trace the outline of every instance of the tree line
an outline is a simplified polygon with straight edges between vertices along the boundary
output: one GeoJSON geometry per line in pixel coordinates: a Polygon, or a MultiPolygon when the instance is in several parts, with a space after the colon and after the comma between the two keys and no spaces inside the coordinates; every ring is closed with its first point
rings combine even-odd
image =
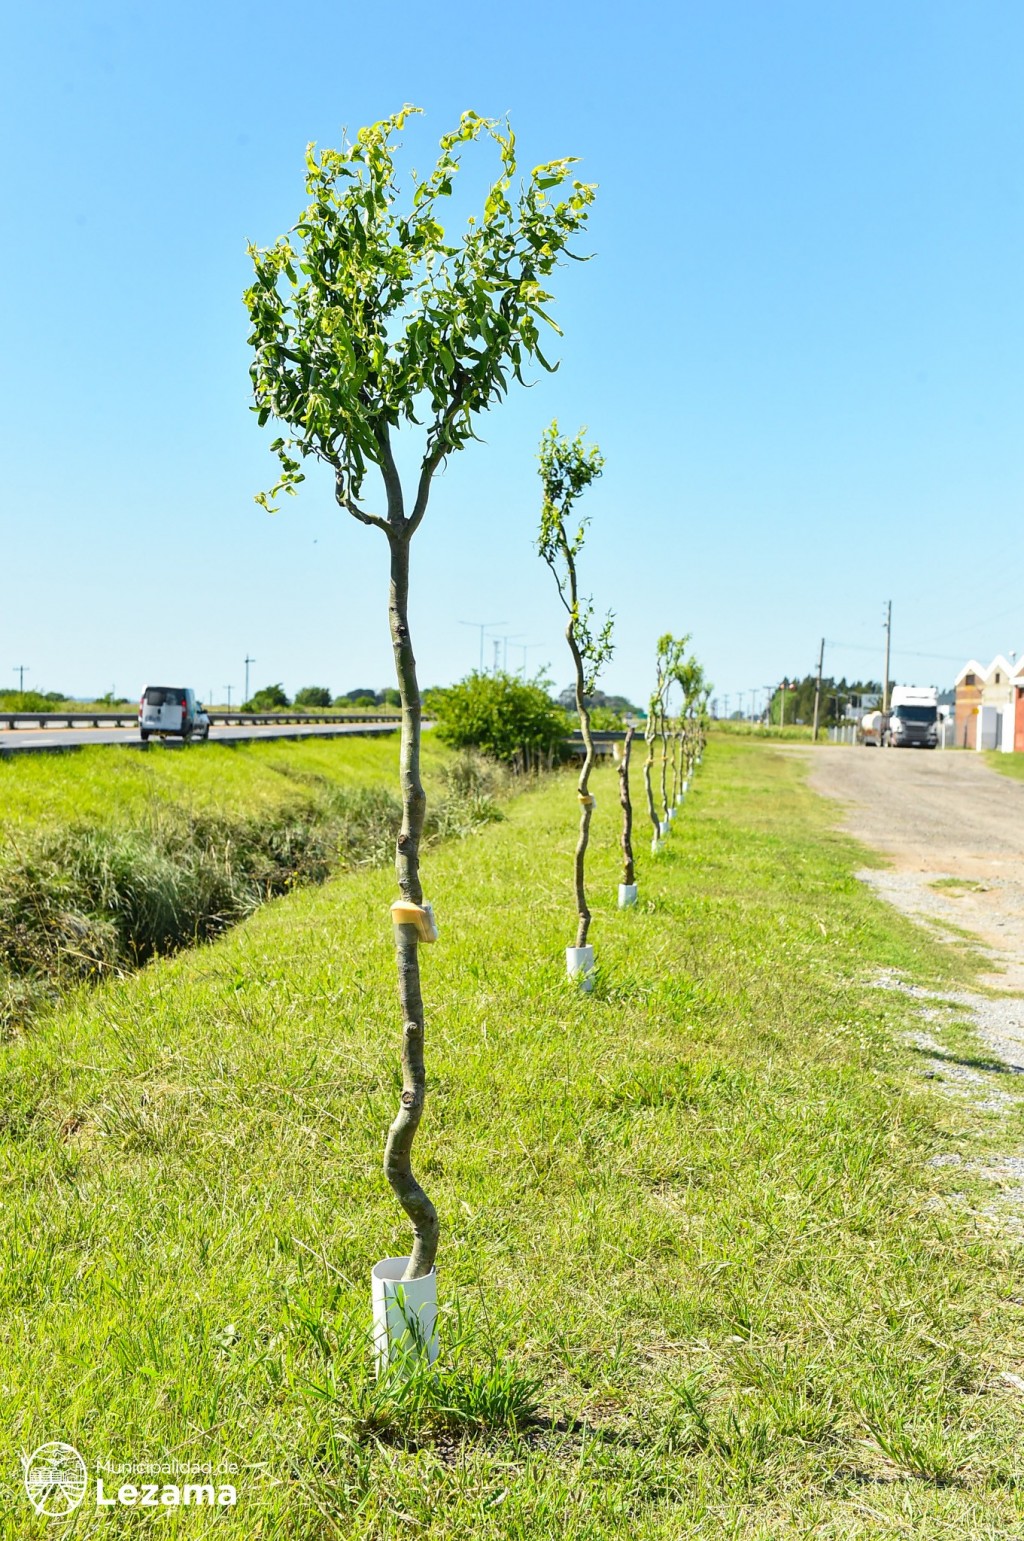
{"type": "MultiPolygon", "coordinates": [[[[848,682],[845,677],[838,680],[831,676],[821,678],[819,720],[822,725],[835,725],[851,715],[867,709],[863,697],[881,696],[881,683],[870,680],[859,680],[848,682]]],[[[788,724],[813,722],[815,697],[818,687],[817,675],[809,674],[800,679],[786,679],[776,688],[771,697],[768,710],[768,723],[778,725],[782,722],[784,701],[784,720],[788,724]]]]}

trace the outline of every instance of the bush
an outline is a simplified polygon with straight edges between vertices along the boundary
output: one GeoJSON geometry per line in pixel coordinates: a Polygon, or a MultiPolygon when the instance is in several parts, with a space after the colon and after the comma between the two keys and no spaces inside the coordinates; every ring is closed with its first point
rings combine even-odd
{"type": "Polygon", "coordinates": [[[18,713],[27,713],[48,712],[54,710],[54,705],[63,701],[65,697],[52,693],[45,694],[34,690],[0,692],[0,710],[18,713]]]}
{"type": "Polygon", "coordinates": [[[263,713],[279,710],[288,709],[291,703],[281,684],[277,683],[256,691],[250,700],[244,703],[241,708],[242,712],[263,713]]]}
{"type": "Polygon", "coordinates": [[[613,709],[606,706],[595,706],[590,709],[590,726],[593,731],[618,731],[624,729],[625,723],[621,715],[613,709]]]}
{"type": "Polygon", "coordinates": [[[324,709],[331,707],[332,699],[330,690],[325,687],[308,686],[299,689],[294,699],[294,706],[301,708],[324,709]]]}
{"type": "Polygon", "coordinates": [[[436,720],[439,739],[455,748],[474,748],[518,772],[548,767],[565,756],[565,740],[571,726],[565,712],[550,699],[540,680],[526,681],[504,673],[490,675],[475,672],[454,686],[427,691],[424,709],[436,720]]]}

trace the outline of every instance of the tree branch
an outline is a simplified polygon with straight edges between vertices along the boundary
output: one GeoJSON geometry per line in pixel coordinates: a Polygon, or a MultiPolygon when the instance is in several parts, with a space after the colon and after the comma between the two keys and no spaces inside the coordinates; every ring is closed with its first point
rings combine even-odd
{"type": "Polygon", "coordinates": [[[388,506],[387,521],[393,531],[405,533],[407,523],[404,512],[404,496],[390,441],[390,430],[386,421],[380,420],[374,429],[374,436],[381,452],[380,469],[385,485],[388,506]]]}
{"type": "Polygon", "coordinates": [[[348,494],[344,472],[336,462],[331,461],[335,468],[335,491],[336,501],[361,523],[379,528],[389,535],[393,534],[392,527],[386,519],[361,509],[348,494]]]}
{"type": "Polygon", "coordinates": [[[447,409],[435,420],[429,437],[440,437],[440,442],[423,458],[413,511],[406,522],[405,531],[410,538],[418,527],[426,511],[433,475],[451,447],[446,445],[443,435],[463,407],[465,398],[465,385],[460,382],[453,394],[447,409]]]}

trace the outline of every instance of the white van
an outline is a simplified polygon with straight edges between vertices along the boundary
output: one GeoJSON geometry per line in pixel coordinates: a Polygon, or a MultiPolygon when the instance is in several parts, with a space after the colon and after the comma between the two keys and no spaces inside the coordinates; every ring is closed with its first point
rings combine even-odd
{"type": "Polygon", "coordinates": [[[192,690],[183,687],[147,686],[141,695],[139,709],[139,726],[141,739],[146,742],[152,734],[181,737],[184,741],[195,739],[205,741],[209,735],[209,719],[192,690]]]}

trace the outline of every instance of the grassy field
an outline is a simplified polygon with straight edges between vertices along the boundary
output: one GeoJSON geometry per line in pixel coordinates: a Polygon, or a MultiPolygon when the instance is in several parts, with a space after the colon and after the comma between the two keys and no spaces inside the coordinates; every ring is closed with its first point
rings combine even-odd
{"type": "Polygon", "coordinates": [[[800,767],[772,747],[716,738],[666,851],[639,860],[640,907],[618,914],[614,774],[598,773],[591,884],[599,985],[588,999],[566,985],[562,950],[573,937],[570,872],[577,803],[568,778],[516,799],[499,825],[429,853],[425,881],[443,936],[424,956],[429,1094],[417,1166],[441,1213],[445,1367],[436,1389],[383,1398],[374,1385],[368,1341],[370,1267],[405,1246],[406,1231],[379,1173],[383,1135],[397,1102],[399,1040],[385,870],[350,874],[267,905],[222,939],[84,995],[3,1050],[0,1384],[4,1393],[3,1538],[132,1534],[266,1538],[621,1538],[994,1538],[1020,1534],[1024,1511],[1017,1456],[1024,1323],[1019,1236],[985,1214],[968,1170],[928,1162],[1021,1142],[1022,1114],[937,1095],[903,1034],[918,1021],[906,996],[871,983],[884,971],[941,988],[956,972],[956,958],[880,903],[852,876],[864,853],[827,827],[832,811],[803,788],[800,767]],[[70,1441],[90,1463],[175,1460],[233,1464],[239,1504],[232,1509],[96,1510],[89,1497],[68,1529],[30,1514],[17,1457],[56,1439],[70,1441]]]}
{"type": "MultiPolygon", "coordinates": [[[[69,823],[120,824],[170,806],[205,812],[273,812],[301,802],[308,788],[319,783],[356,788],[397,783],[398,734],[383,737],[238,744],[234,747],[213,743],[168,751],[158,744],[142,754],[134,748],[86,747],[67,755],[17,755],[0,759],[1,844],[19,829],[69,823]]],[[[424,748],[424,771],[429,787],[446,756],[427,733],[424,748]]]]}
{"type": "MultiPolygon", "coordinates": [[[[349,740],[315,744],[246,746],[241,753],[219,745],[170,755],[160,750],[145,756],[109,749],[42,763],[32,758],[1,784],[9,814],[0,833],[0,1040],[22,1031],[47,1007],[71,989],[134,970],[151,959],[215,938],[268,900],[343,870],[392,863],[402,810],[396,794],[398,741],[349,740]]],[[[507,777],[477,757],[446,754],[430,742],[424,758],[430,795],[425,841],[464,835],[497,816],[507,777]]]]}

